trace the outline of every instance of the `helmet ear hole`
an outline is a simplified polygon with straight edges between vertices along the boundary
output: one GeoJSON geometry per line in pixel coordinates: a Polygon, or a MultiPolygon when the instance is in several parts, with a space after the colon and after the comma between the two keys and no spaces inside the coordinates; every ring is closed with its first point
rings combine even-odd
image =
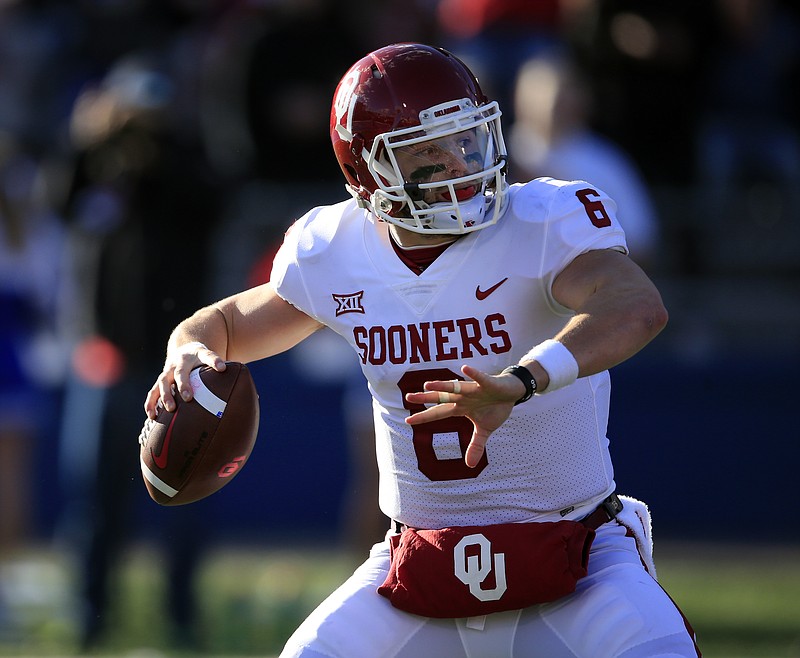
{"type": "MultiPolygon", "coordinates": [[[[364,139],[362,135],[357,133],[353,135],[350,145],[351,162],[349,168],[356,171],[364,166],[363,152],[364,150],[364,139]]],[[[354,175],[354,178],[362,184],[365,182],[358,179],[358,175],[354,175]]]]}
{"type": "Polygon", "coordinates": [[[351,165],[347,163],[343,165],[348,177],[354,182],[358,182],[358,175],[356,169],[351,165]]]}

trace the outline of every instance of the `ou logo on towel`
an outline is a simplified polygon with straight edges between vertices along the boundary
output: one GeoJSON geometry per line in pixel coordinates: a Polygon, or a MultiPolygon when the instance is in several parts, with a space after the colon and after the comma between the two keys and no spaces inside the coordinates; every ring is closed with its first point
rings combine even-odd
{"type": "Polygon", "coordinates": [[[462,582],[468,586],[471,594],[481,601],[495,601],[500,599],[507,589],[505,565],[505,556],[502,552],[495,554],[492,561],[491,543],[483,534],[472,534],[462,538],[454,548],[455,575],[462,582]],[[495,572],[495,587],[491,589],[483,589],[481,585],[491,573],[493,567],[495,572]],[[480,555],[467,555],[467,547],[476,545],[480,548],[480,555]]]}

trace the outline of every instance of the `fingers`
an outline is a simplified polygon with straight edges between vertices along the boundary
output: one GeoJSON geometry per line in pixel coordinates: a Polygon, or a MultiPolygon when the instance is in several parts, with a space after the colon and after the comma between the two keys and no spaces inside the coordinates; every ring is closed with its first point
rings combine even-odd
{"type": "Polygon", "coordinates": [[[197,358],[204,364],[216,370],[221,372],[226,369],[226,362],[219,354],[208,348],[205,345],[199,344],[196,354],[197,358]]]}
{"type": "Polygon", "coordinates": [[[409,401],[426,404],[433,403],[439,403],[454,402],[458,401],[458,396],[470,392],[469,386],[469,382],[463,382],[459,380],[445,380],[441,381],[435,381],[425,382],[422,392],[409,393],[405,396],[409,401]],[[413,400],[410,396],[414,396],[413,400]]]}
{"type": "MultiPolygon", "coordinates": [[[[174,385],[181,399],[188,402],[193,398],[193,392],[190,381],[190,373],[199,366],[206,365],[218,371],[224,371],[227,366],[219,354],[199,342],[192,342],[181,346],[176,350],[172,359],[175,363],[173,370],[174,385]]],[[[168,398],[164,397],[165,406],[168,398]]]]}
{"type": "Polygon", "coordinates": [[[405,419],[407,424],[412,425],[419,425],[437,420],[450,417],[457,414],[455,412],[455,404],[442,403],[410,415],[405,419]]]}
{"type": "Polygon", "coordinates": [[[220,355],[199,342],[183,344],[169,354],[164,369],[147,395],[144,406],[148,417],[154,420],[157,414],[157,406],[159,399],[163,402],[164,408],[171,413],[177,408],[175,396],[179,394],[182,400],[187,401],[192,399],[193,393],[190,381],[190,372],[199,366],[206,365],[218,371],[224,371],[227,365],[220,355]]]}
{"type": "Polygon", "coordinates": [[[475,382],[479,386],[483,386],[490,385],[493,378],[493,376],[466,364],[462,366],[461,370],[464,375],[475,382]]]}
{"type": "Polygon", "coordinates": [[[149,390],[145,400],[144,408],[147,416],[149,419],[154,420],[158,414],[156,408],[160,395],[158,385],[156,384],[149,390]]]}
{"type": "Polygon", "coordinates": [[[418,404],[442,404],[453,403],[457,401],[457,397],[453,394],[443,391],[427,391],[423,392],[411,393],[406,394],[406,399],[411,402],[418,404]]]}
{"type": "Polygon", "coordinates": [[[405,397],[408,402],[417,405],[426,405],[420,411],[413,413],[406,419],[406,423],[415,426],[435,421],[458,416],[466,417],[473,424],[473,434],[464,454],[465,464],[472,469],[483,460],[487,442],[492,432],[508,419],[518,395],[509,389],[508,383],[503,378],[485,373],[469,366],[465,365],[460,370],[467,379],[432,381],[424,383],[422,392],[408,393],[405,397]]]}
{"type": "MultiPolygon", "coordinates": [[[[458,415],[455,404],[442,403],[412,415],[405,419],[410,426],[419,425],[438,420],[458,415]]],[[[476,426],[465,453],[465,462],[468,467],[475,468],[480,462],[485,451],[485,447],[489,439],[491,432],[476,426]]]]}
{"type": "Polygon", "coordinates": [[[406,400],[414,404],[425,405],[435,405],[410,415],[406,420],[407,424],[415,425],[463,414],[457,411],[457,403],[463,399],[463,395],[468,392],[468,383],[457,380],[429,381],[424,384],[425,391],[405,394],[406,400]]]}
{"type": "Polygon", "coordinates": [[[169,379],[165,378],[160,381],[161,398],[166,409],[171,412],[174,411],[177,405],[176,396],[180,395],[181,399],[188,402],[193,398],[193,392],[189,380],[189,372],[187,372],[185,377],[181,376],[179,369],[172,372],[174,383],[170,384],[169,379]]]}
{"type": "MultiPolygon", "coordinates": [[[[175,387],[182,400],[187,402],[191,400],[193,396],[193,391],[190,382],[190,374],[194,367],[184,367],[174,369],[174,379],[175,387]]],[[[165,406],[167,402],[167,397],[164,397],[165,406]]]]}
{"type": "Polygon", "coordinates": [[[486,442],[488,442],[489,434],[484,434],[476,429],[468,446],[465,455],[465,461],[467,466],[474,469],[479,463],[485,451],[486,442]]]}

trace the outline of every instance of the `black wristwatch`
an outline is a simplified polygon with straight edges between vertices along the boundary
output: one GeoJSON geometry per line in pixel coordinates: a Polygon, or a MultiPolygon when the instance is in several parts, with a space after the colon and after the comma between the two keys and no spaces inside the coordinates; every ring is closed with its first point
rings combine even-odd
{"type": "Polygon", "coordinates": [[[513,365],[504,369],[501,374],[511,374],[517,377],[525,386],[525,394],[518,400],[514,403],[517,405],[527,401],[536,393],[537,388],[537,384],[535,379],[528,369],[520,365],[513,365]]]}

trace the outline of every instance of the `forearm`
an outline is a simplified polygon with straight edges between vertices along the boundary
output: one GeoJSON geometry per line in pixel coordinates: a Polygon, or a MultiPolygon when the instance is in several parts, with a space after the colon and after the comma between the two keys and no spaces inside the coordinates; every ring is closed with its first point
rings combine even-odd
{"type": "Polygon", "coordinates": [[[568,348],[577,361],[580,377],[588,376],[608,369],[630,358],[648,344],[665,327],[668,317],[657,291],[653,290],[594,299],[590,298],[584,306],[554,338],[568,348]]]}
{"type": "Polygon", "coordinates": [[[280,298],[268,284],[232,296],[201,309],[178,325],[171,335],[168,346],[168,353],[179,345],[196,341],[203,344],[226,360],[248,363],[280,353],[290,348],[318,329],[321,325],[280,298]]]}
{"type": "Polygon", "coordinates": [[[553,338],[561,345],[539,344],[521,360],[521,364],[528,368],[536,380],[540,392],[548,390],[552,376],[556,379],[555,386],[563,385],[576,377],[583,377],[607,370],[633,356],[655,337],[666,324],[668,316],[660,295],[655,286],[634,263],[624,256],[615,252],[602,251],[589,253],[576,259],[556,280],[553,290],[554,295],[561,304],[574,310],[575,314],[553,338]],[[537,359],[537,354],[542,355],[544,349],[544,360],[537,359]]]}
{"type": "Polygon", "coordinates": [[[189,377],[191,370],[202,364],[224,371],[226,361],[249,363],[281,352],[293,346],[322,326],[315,320],[295,308],[278,296],[270,286],[266,284],[230,297],[201,309],[177,325],[169,338],[164,369],[146,397],[145,408],[149,418],[155,418],[157,401],[162,399],[167,410],[174,409],[174,392],[187,400],[191,398],[192,392],[189,377]]]}
{"type": "Polygon", "coordinates": [[[167,350],[168,355],[180,346],[192,342],[199,342],[218,354],[224,359],[227,359],[228,345],[229,338],[227,322],[223,313],[215,304],[196,311],[193,315],[179,323],[172,332],[168,341],[167,350]]]}

